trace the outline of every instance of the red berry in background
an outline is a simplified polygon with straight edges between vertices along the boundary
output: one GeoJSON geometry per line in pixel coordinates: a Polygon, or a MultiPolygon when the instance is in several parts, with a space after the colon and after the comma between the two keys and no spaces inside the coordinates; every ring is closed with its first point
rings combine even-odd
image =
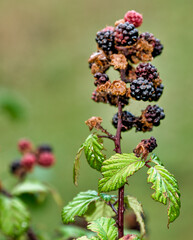
{"type": "Polygon", "coordinates": [[[34,154],[30,153],[26,153],[21,160],[21,164],[25,169],[29,171],[33,169],[33,168],[36,163],[36,156],[34,154]]]}
{"type": "Polygon", "coordinates": [[[18,143],[18,148],[21,153],[30,152],[32,149],[32,144],[29,140],[25,139],[21,139],[18,143]]]}
{"type": "Polygon", "coordinates": [[[41,152],[38,158],[38,161],[37,161],[39,165],[41,165],[43,167],[49,167],[53,165],[55,161],[54,155],[52,153],[48,152],[43,152],[42,154],[41,152]]]}
{"type": "Polygon", "coordinates": [[[129,11],[125,14],[124,19],[125,21],[130,23],[131,24],[132,24],[136,27],[142,26],[141,25],[143,21],[143,16],[139,13],[133,10],[131,11],[129,11]]]}

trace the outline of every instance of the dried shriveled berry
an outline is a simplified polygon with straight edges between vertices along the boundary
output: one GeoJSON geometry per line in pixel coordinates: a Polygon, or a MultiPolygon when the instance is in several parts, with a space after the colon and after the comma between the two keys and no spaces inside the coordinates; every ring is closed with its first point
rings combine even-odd
{"type": "Polygon", "coordinates": [[[137,42],[138,36],[138,31],[134,26],[134,25],[127,22],[123,23],[122,25],[122,23],[118,25],[115,29],[114,34],[115,44],[119,46],[130,46],[137,42]]]}
{"type": "Polygon", "coordinates": [[[95,86],[101,85],[106,83],[109,79],[108,75],[107,74],[98,72],[99,73],[96,73],[94,74],[95,82],[94,81],[95,86]]]}
{"type": "Polygon", "coordinates": [[[146,160],[147,157],[149,153],[153,151],[157,146],[156,139],[153,137],[149,138],[151,139],[145,139],[141,140],[141,141],[133,151],[137,157],[140,157],[141,155],[141,158],[146,160]]]}
{"type": "Polygon", "coordinates": [[[85,120],[85,124],[89,127],[90,131],[94,128],[97,128],[95,129],[99,130],[102,122],[102,118],[93,116],[94,117],[92,117],[86,121],[85,120]]]}
{"type": "Polygon", "coordinates": [[[21,164],[27,171],[31,171],[35,165],[36,163],[36,158],[35,154],[30,153],[26,153],[22,158],[21,160],[21,164]]]}
{"type": "Polygon", "coordinates": [[[122,54],[114,54],[110,56],[111,61],[111,65],[115,66],[114,67],[114,69],[126,69],[128,63],[126,57],[122,54]]]}
{"type": "Polygon", "coordinates": [[[32,145],[31,141],[30,141],[26,139],[22,139],[20,140],[19,140],[18,144],[18,148],[21,153],[30,152],[32,149],[32,145]]]}
{"type": "MultiPolygon", "coordinates": [[[[127,111],[123,111],[121,117],[122,121],[122,125],[123,125],[121,129],[122,132],[130,130],[133,126],[135,121],[135,116],[131,114],[131,113],[127,111]]],[[[118,113],[117,113],[113,116],[112,123],[115,128],[117,128],[118,122],[118,113]]]]}
{"type": "Polygon", "coordinates": [[[133,10],[130,10],[132,11],[128,11],[125,15],[124,18],[125,22],[129,22],[129,23],[134,25],[136,27],[142,26],[141,25],[143,21],[143,17],[142,14],[139,13],[133,10]]]}
{"type": "Polygon", "coordinates": [[[96,102],[98,102],[107,103],[108,101],[107,96],[107,92],[100,92],[94,91],[92,94],[92,95],[91,99],[96,102]]]}
{"type": "Polygon", "coordinates": [[[109,69],[110,65],[106,55],[105,54],[102,50],[100,50],[96,52],[91,55],[88,61],[89,65],[89,66],[91,69],[92,74],[94,74],[98,72],[105,73],[105,71],[109,69]]]}
{"type": "Polygon", "coordinates": [[[112,95],[121,96],[125,95],[127,90],[126,83],[120,80],[116,80],[112,82],[110,87],[109,90],[112,95]]]}
{"type": "Polygon", "coordinates": [[[37,163],[41,166],[44,167],[50,167],[54,164],[55,160],[54,156],[53,154],[48,152],[43,152],[45,153],[42,153],[39,155],[37,163]]]}

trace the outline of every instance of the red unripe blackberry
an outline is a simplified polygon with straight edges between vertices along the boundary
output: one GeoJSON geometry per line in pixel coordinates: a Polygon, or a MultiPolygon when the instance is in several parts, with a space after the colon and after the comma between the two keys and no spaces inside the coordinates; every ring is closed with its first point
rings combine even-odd
{"type": "Polygon", "coordinates": [[[135,72],[137,77],[137,78],[142,77],[150,81],[151,82],[159,77],[159,75],[157,71],[157,68],[150,63],[140,63],[137,67],[135,72]]]}
{"type": "Polygon", "coordinates": [[[51,146],[47,144],[43,144],[39,146],[38,149],[38,153],[47,152],[52,152],[53,150],[51,146]]]}
{"type": "Polygon", "coordinates": [[[21,153],[30,152],[32,149],[32,144],[29,140],[25,139],[21,139],[18,143],[18,148],[21,153]]]}
{"type": "Polygon", "coordinates": [[[99,73],[97,73],[94,75],[95,81],[94,83],[96,87],[97,86],[103,84],[105,84],[109,79],[108,75],[103,73],[97,72],[99,73]]]}
{"type": "Polygon", "coordinates": [[[141,25],[143,21],[143,16],[139,13],[133,10],[131,11],[129,11],[125,14],[124,19],[125,21],[130,23],[131,24],[132,24],[136,27],[142,26],[141,25]]]}
{"type": "Polygon", "coordinates": [[[43,167],[49,167],[53,165],[55,161],[54,155],[52,153],[46,152],[44,152],[39,155],[37,163],[43,167]]]}
{"type": "MultiPolygon", "coordinates": [[[[122,132],[130,130],[132,128],[135,121],[135,116],[131,114],[131,113],[127,111],[123,111],[122,114],[121,119],[122,117],[122,125],[123,125],[121,129],[122,132]]],[[[118,122],[118,113],[117,113],[113,116],[112,123],[115,128],[117,128],[118,122]]]]}
{"type": "Polygon", "coordinates": [[[107,52],[105,53],[112,51],[113,53],[114,49],[114,32],[110,30],[105,30],[107,31],[102,30],[102,31],[97,32],[96,38],[95,39],[99,47],[100,48],[105,52],[107,52]]]}
{"type": "Polygon", "coordinates": [[[160,41],[160,40],[156,38],[155,41],[154,49],[152,53],[152,56],[155,57],[161,54],[163,50],[163,46],[160,41]]]}
{"type": "Polygon", "coordinates": [[[21,160],[21,164],[25,169],[29,171],[32,170],[36,163],[36,156],[34,154],[30,153],[26,153],[21,160]]]}
{"type": "Polygon", "coordinates": [[[165,117],[164,111],[162,107],[161,109],[158,105],[152,105],[154,106],[148,105],[146,109],[143,112],[143,114],[145,118],[148,123],[153,123],[154,126],[159,126],[160,124],[160,120],[164,119],[165,117]]]}
{"type": "Polygon", "coordinates": [[[124,23],[120,23],[115,29],[114,34],[115,44],[119,46],[128,46],[132,45],[137,41],[138,37],[138,30],[133,26],[135,25],[128,23],[130,22],[126,22],[124,23]]]}
{"type": "Polygon", "coordinates": [[[137,79],[132,81],[131,86],[130,84],[131,96],[137,100],[150,101],[155,90],[152,82],[150,82],[142,77],[140,77],[137,79]]]}

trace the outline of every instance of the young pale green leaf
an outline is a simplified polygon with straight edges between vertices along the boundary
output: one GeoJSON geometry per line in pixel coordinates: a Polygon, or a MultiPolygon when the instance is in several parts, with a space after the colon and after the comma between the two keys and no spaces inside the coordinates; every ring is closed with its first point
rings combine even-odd
{"type": "Polygon", "coordinates": [[[76,186],[78,185],[78,178],[80,167],[80,159],[82,152],[84,149],[84,143],[79,149],[76,155],[74,163],[73,172],[73,181],[76,186]]]}
{"type": "Polygon", "coordinates": [[[4,196],[0,196],[0,229],[2,233],[14,239],[22,235],[27,230],[29,226],[30,216],[27,209],[26,208],[22,201],[16,198],[8,198],[4,196]]]}
{"type": "Polygon", "coordinates": [[[66,223],[73,222],[75,216],[81,216],[87,212],[89,204],[100,199],[97,192],[89,190],[89,191],[79,193],[68,205],[63,208],[62,215],[62,219],[64,223],[66,223]]]}
{"type": "Polygon", "coordinates": [[[138,158],[132,153],[130,154],[117,154],[113,155],[110,159],[104,161],[101,169],[102,171],[103,177],[99,182],[98,187],[100,192],[107,192],[116,190],[123,186],[127,181],[127,178],[143,167],[145,165],[145,161],[138,158]]]}
{"type": "Polygon", "coordinates": [[[108,204],[103,201],[98,201],[95,203],[90,204],[89,208],[85,215],[84,216],[88,222],[96,220],[99,218],[104,217],[110,217],[110,218],[114,216],[115,216],[115,214],[111,207],[107,205],[108,204]]]}
{"type": "Polygon", "coordinates": [[[99,193],[99,195],[103,201],[107,202],[111,201],[115,201],[113,202],[117,201],[117,196],[115,195],[111,195],[103,193],[99,193]]]}
{"type": "Polygon", "coordinates": [[[134,197],[127,195],[125,198],[125,202],[134,212],[136,216],[136,218],[138,222],[140,225],[141,235],[144,236],[146,232],[145,230],[145,226],[142,215],[143,215],[143,210],[142,206],[135,197],[134,197]]]}
{"type": "Polygon", "coordinates": [[[163,164],[159,158],[156,154],[152,154],[150,159],[152,160],[149,160],[157,165],[159,165],[163,166],[163,164]]]}
{"type": "Polygon", "coordinates": [[[114,226],[116,223],[114,219],[110,218],[101,217],[95,221],[93,221],[88,225],[88,229],[89,229],[94,232],[96,232],[99,238],[99,239],[104,240],[115,240],[117,237],[118,233],[118,229],[114,226]]]}
{"type": "Polygon", "coordinates": [[[180,200],[180,193],[177,181],[171,173],[162,166],[158,165],[155,166],[150,168],[149,167],[148,173],[147,171],[148,177],[147,182],[153,184],[151,188],[155,190],[156,191],[152,194],[152,198],[157,201],[166,205],[168,200],[169,203],[168,208],[168,227],[171,222],[172,222],[179,216],[180,212],[181,203],[180,200]]]}
{"type": "Polygon", "coordinates": [[[101,167],[103,162],[105,158],[104,154],[101,152],[104,148],[102,143],[97,136],[98,135],[92,134],[86,139],[86,140],[84,144],[84,150],[86,158],[90,166],[95,169],[99,171],[101,171],[101,167]]]}

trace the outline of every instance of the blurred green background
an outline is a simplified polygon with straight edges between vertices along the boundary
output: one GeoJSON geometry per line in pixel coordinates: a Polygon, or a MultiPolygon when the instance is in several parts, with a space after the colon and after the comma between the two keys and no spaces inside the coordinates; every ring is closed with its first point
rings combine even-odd
{"type": "MultiPolygon", "coordinates": [[[[147,216],[149,233],[152,240],[171,239],[193,239],[192,226],[193,204],[193,194],[192,190],[193,176],[192,143],[193,128],[192,123],[193,112],[192,95],[192,78],[193,70],[192,65],[193,35],[192,26],[193,16],[192,12],[193,6],[193,0],[164,0],[160,1],[150,0],[119,0],[100,0],[96,1],[82,0],[36,0],[30,1],[0,0],[0,6],[0,88],[3,93],[17,95],[26,107],[27,111],[27,117],[19,122],[12,121],[2,113],[0,117],[0,175],[5,186],[9,187],[12,182],[7,170],[10,162],[15,158],[19,157],[16,146],[17,140],[23,137],[30,138],[36,144],[47,142],[53,145],[57,159],[57,163],[53,169],[49,170],[36,169],[32,176],[51,183],[59,190],[65,204],[75,196],[77,192],[89,189],[97,189],[97,180],[101,175],[88,167],[83,156],[82,160],[80,181],[78,189],[72,184],[72,169],[74,157],[77,150],[89,133],[84,121],[93,115],[100,116],[104,119],[104,126],[113,132],[115,131],[110,123],[112,116],[117,110],[113,107],[96,103],[90,100],[91,94],[94,89],[93,78],[88,68],[87,59],[96,48],[95,40],[95,33],[106,25],[111,25],[118,19],[122,18],[126,11],[133,9],[144,14],[144,22],[139,31],[150,31],[164,43],[164,50],[162,55],[152,62],[158,69],[166,89],[158,104],[165,109],[166,118],[161,124],[159,128],[154,128],[153,132],[144,134],[140,133],[135,134],[134,130],[123,134],[123,152],[131,152],[140,140],[152,136],[156,137],[159,146],[155,151],[170,171],[175,175],[178,180],[181,192],[182,207],[180,218],[167,229],[167,208],[149,198],[152,191],[146,182],[146,172],[142,170],[130,179],[127,192],[137,197],[143,204],[147,216]]],[[[44,206],[33,209],[33,225],[38,227],[43,231],[52,232],[61,222],[60,216],[61,208],[56,206],[51,197],[44,206]]],[[[138,115],[145,104],[132,101],[126,109],[138,115]]],[[[104,145],[107,149],[113,149],[113,144],[106,140],[104,145]]],[[[111,79],[116,79],[118,75],[110,72],[111,79]]],[[[113,154],[111,150],[106,155],[113,154]]]]}

